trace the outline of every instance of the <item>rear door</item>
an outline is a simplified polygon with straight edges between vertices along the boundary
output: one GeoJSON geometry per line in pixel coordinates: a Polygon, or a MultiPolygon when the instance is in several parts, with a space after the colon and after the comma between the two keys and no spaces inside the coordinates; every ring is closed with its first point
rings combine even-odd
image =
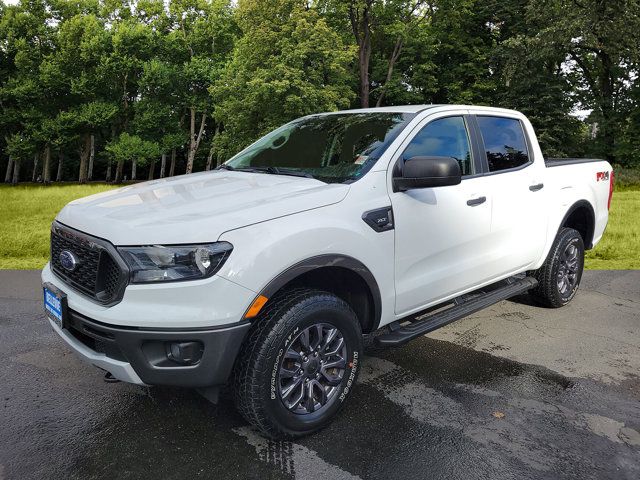
{"type": "Polygon", "coordinates": [[[524,124],[518,116],[500,115],[483,115],[477,114],[474,118],[482,147],[486,185],[492,196],[492,214],[490,235],[492,263],[489,269],[497,275],[504,275],[526,268],[539,259],[545,242],[548,213],[546,203],[546,189],[543,181],[544,167],[544,158],[534,158],[534,150],[524,124]]]}
{"type": "Polygon", "coordinates": [[[418,310],[423,306],[469,288],[485,280],[490,273],[486,265],[492,261],[488,253],[491,219],[491,192],[481,171],[480,151],[472,149],[469,120],[466,109],[428,117],[412,133],[400,148],[399,158],[391,164],[392,168],[398,163],[415,156],[446,156],[456,158],[460,164],[463,175],[462,183],[458,185],[390,193],[395,223],[395,260],[396,314],[406,314],[418,310]]]}

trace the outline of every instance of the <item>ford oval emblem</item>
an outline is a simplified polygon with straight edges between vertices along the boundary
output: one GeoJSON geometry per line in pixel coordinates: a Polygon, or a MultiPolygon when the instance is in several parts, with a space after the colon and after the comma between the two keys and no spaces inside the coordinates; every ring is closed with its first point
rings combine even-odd
{"type": "Polygon", "coordinates": [[[60,263],[64,269],[70,272],[74,271],[78,265],[79,261],[75,255],[71,251],[67,250],[62,250],[59,255],[59,259],[60,263]]]}

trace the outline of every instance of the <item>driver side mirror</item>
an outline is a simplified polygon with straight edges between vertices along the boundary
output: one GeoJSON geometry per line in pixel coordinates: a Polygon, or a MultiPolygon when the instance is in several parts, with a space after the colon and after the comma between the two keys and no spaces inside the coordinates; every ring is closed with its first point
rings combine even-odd
{"type": "Polygon", "coordinates": [[[461,184],[461,173],[460,166],[457,160],[451,157],[431,156],[415,156],[404,161],[404,166],[400,160],[394,171],[393,180],[393,191],[405,191],[413,189],[428,188],[461,184]]]}

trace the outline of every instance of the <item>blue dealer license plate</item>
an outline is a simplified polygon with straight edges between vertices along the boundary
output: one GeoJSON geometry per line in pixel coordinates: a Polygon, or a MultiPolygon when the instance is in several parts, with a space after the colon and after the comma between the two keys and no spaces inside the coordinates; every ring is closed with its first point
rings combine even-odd
{"type": "Polygon", "coordinates": [[[64,295],[60,292],[55,292],[46,286],[43,287],[44,297],[44,307],[48,316],[58,327],[62,328],[63,322],[63,307],[64,295]]]}

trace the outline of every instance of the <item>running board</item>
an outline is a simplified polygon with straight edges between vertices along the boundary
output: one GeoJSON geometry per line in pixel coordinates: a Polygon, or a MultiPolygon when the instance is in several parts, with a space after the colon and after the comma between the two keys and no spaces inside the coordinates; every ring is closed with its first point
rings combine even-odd
{"type": "Polygon", "coordinates": [[[421,336],[490,306],[501,301],[526,292],[537,285],[537,280],[531,276],[518,279],[511,278],[480,290],[471,294],[456,298],[453,302],[453,306],[445,310],[441,310],[431,314],[418,313],[394,323],[389,332],[375,337],[376,344],[380,346],[400,346],[417,337],[421,336]],[[411,321],[411,323],[399,326],[399,322],[411,321]],[[483,291],[487,288],[493,288],[488,291],[483,291]]]}

